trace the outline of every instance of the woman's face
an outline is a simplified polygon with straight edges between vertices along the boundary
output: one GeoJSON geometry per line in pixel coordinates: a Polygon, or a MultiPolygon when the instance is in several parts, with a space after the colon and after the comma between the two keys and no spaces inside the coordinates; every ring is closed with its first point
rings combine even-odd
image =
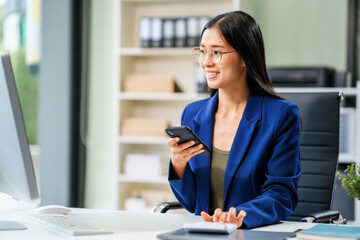
{"type": "MultiPolygon", "coordinates": [[[[204,71],[207,81],[209,87],[215,89],[234,89],[238,88],[241,84],[242,79],[245,79],[246,83],[246,68],[243,60],[237,52],[222,54],[222,60],[218,63],[214,63],[207,53],[206,53],[202,62],[200,60],[200,65],[204,71]]],[[[213,53],[217,51],[223,52],[227,52],[234,51],[234,49],[223,37],[218,29],[215,25],[214,27],[206,29],[204,32],[201,40],[200,49],[204,51],[213,53]]]]}

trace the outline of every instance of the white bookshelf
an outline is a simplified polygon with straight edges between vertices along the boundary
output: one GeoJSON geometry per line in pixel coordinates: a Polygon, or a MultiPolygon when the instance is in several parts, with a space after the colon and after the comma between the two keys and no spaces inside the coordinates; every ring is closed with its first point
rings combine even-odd
{"type": "Polygon", "coordinates": [[[114,65],[114,81],[113,81],[115,101],[114,111],[116,116],[114,128],[114,145],[116,152],[114,158],[116,188],[114,190],[114,209],[124,209],[124,200],[129,197],[133,197],[132,192],[144,190],[162,190],[170,193],[170,188],[167,179],[167,170],[170,153],[167,143],[168,139],[166,136],[162,137],[123,136],[119,134],[121,119],[128,117],[166,118],[171,125],[179,125],[182,110],[188,103],[205,97],[207,94],[197,94],[194,69],[195,65],[191,53],[192,48],[188,47],[182,48],[141,48],[139,36],[139,21],[141,17],[160,17],[169,18],[199,16],[207,16],[212,17],[219,14],[240,8],[240,0],[114,0],[114,56],[113,61],[114,65]],[[126,76],[133,73],[138,74],[159,74],[173,76],[182,91],[174,93],[133,93],[123,92],[123,83],[126,76]],[[136,176],[126,175],[123,170],[125,158],[127,153],[157,154],[161,157],[162,169],[162,175],[157,177],[149,176],[136,176]]]}

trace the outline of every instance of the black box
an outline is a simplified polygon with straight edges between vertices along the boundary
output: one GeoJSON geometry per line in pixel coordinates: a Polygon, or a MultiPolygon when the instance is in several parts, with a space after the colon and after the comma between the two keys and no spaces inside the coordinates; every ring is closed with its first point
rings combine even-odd
{"type": "Polygon", "coordinates": [[[268,68],[268,75],[271,81],[275,87],[334,87],[335,81],[335,70],[330,68],[308,67],[309,68],[297,67],[293,67],[289,68],[268,68]]]}

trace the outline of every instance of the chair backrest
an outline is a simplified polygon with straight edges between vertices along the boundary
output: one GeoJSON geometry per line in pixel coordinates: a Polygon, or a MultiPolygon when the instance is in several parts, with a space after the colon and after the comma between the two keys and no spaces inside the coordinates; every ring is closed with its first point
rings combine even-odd
{"type": "Polygon", "coordinates": [[[299,181],[298,189],[299,201],[298,205],[293,214],[289,216],[287,220],[294,221],[298,221],[305,215],[330,209],[332,201],[335,177],[337,169],[339,149],[339,129],[340,107],[340,92],[310,92],[308,93],[281,93],[282,96],[298,105],[302,122],[302,126],[300,144],[300,156],[302,167],[302,175],[299,181]]]}

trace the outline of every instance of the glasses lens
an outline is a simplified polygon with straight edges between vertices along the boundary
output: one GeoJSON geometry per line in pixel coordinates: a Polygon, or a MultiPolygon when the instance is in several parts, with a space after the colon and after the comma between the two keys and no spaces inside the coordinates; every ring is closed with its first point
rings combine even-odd
{"type": "Polygon", "coordinates": [[[213,56],[212,59],[214,63],[220,63],[222,56],[222,54],[220,53],[215,52],[212,56],[213,56]]]}
{"type": "Polygon", "coordinates": [[[210,59],[215,63],[220,63],[222,58],[222,54],[218,52],[214,51],[207,53],[203,51],[198,48],[194,48],[192,51],[192,55],[193,55],[195,61],[199,63],[205,60],[204,59],[205,54],[208,54],[210,59]]]}
{"type": "Polygon", "coordinates": [[[192,55],[193,55],[195,61],[198,62],[199,62],[202,55],[202,53],[199,49],[195,49],[192,51],[192,55]]]}

